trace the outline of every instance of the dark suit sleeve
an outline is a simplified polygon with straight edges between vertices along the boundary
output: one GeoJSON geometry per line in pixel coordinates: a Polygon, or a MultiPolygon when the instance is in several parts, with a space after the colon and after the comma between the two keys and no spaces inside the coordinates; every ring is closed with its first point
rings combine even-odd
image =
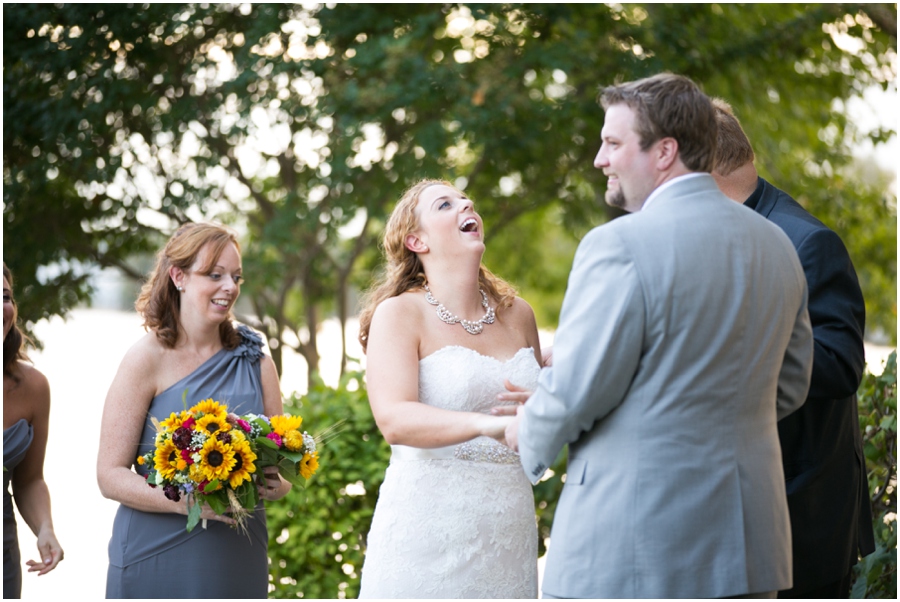
{"type": "Polygon", "coordinates": [[[839,236],[825,227],[813,231],[796,247],[807,279],[809,295],[808,306],[814,337],[814,361],[809,398],[839,399],[849,397],[855,393],[860,383],[865,363],[863,337],[865,314],[864,301],[857,277],[848,253],[839,236]]]}

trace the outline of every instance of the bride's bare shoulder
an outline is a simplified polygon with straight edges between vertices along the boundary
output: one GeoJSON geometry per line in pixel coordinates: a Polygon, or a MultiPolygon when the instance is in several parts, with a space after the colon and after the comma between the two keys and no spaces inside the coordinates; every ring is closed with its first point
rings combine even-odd
{"type": "Polygon", "coordinates": [[[423,309],[424,297],[411,291],[407,291],[399,295],[383,300],[377,307],[373,315],[373,325],[376,320],[380,322],[390,322],[401,321],[406,322],[420,315],[423,309]]]}
{"type": "Polygon", "coordinates": [[[526,326],[535,321],[535,315],[533,309],[525,300],[520,297],[515,297],[512,302],[511,306],[508,308],[508,312],[511,319],[520,324],[526,326]]]}

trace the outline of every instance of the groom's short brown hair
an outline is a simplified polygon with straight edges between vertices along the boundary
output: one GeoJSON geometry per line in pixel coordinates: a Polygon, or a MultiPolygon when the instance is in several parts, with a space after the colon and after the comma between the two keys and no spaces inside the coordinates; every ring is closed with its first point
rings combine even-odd
{"type": "Polygon", "coordinates": [[[615,104],[625,104],[636,113],[635,128],[640,137],[642,151],[660,139],[669,137],[677,140],[680,159],[690,171],[712,172],[717,136],[715,112],[710,100],[693,81],[686,77],[669,73],[662,73],[651,77],[606,87],[601,93],[600,101],[604,110],[615,104]]]}

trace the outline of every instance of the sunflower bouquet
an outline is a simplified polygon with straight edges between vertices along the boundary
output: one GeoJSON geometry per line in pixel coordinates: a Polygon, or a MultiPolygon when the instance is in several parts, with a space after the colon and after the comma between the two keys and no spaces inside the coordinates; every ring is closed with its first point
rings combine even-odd
{"type": "Polygon", "coordinates": [[[203,502],[207,503],[218,515],[229,511],[240,527],[258,503],[259,495],[254,475],[260,475],[263,468],[275,466],[284,479],[295,485],[301,485],[314,474],[318,467],[318,455],[315,438],[299,430],[302,420],[299,416],[278,415],[270,417],[252,414],[241,416],[229,413],[226,406],[212,399],[205,399],[187,410],[172,414],[161,422],[151,417],[157,430],[154,449],[137,458],[137,464],[150,468],[145,480],[152,487],[162,487],[167,498],[178,503],[184,495],[188,508],[187,531],[191,531],[199,522],[203,502]]]}

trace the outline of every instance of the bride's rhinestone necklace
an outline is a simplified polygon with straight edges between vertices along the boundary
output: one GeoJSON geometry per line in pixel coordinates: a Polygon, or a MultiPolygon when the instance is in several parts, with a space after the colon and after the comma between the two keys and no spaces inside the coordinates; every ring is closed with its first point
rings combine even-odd
{"type": "Polygon", "coordinates": [[[424,285],[426,293],[426,300],[429,304],[437,306],[436,312],[439,318],[444,322],[451,325],[458,323],[469,333],[473,335],[480,334],[483,330],[485,324],[492,324],[495,320],[495,310],[489,306],[487,295],[483,289],[479,289],[482,299],[482,305],[486,311],[485,315],[480,319],[474,322],[461,319],[457,316],[449,312],[432,294],[428,286],[424,285]]]}

